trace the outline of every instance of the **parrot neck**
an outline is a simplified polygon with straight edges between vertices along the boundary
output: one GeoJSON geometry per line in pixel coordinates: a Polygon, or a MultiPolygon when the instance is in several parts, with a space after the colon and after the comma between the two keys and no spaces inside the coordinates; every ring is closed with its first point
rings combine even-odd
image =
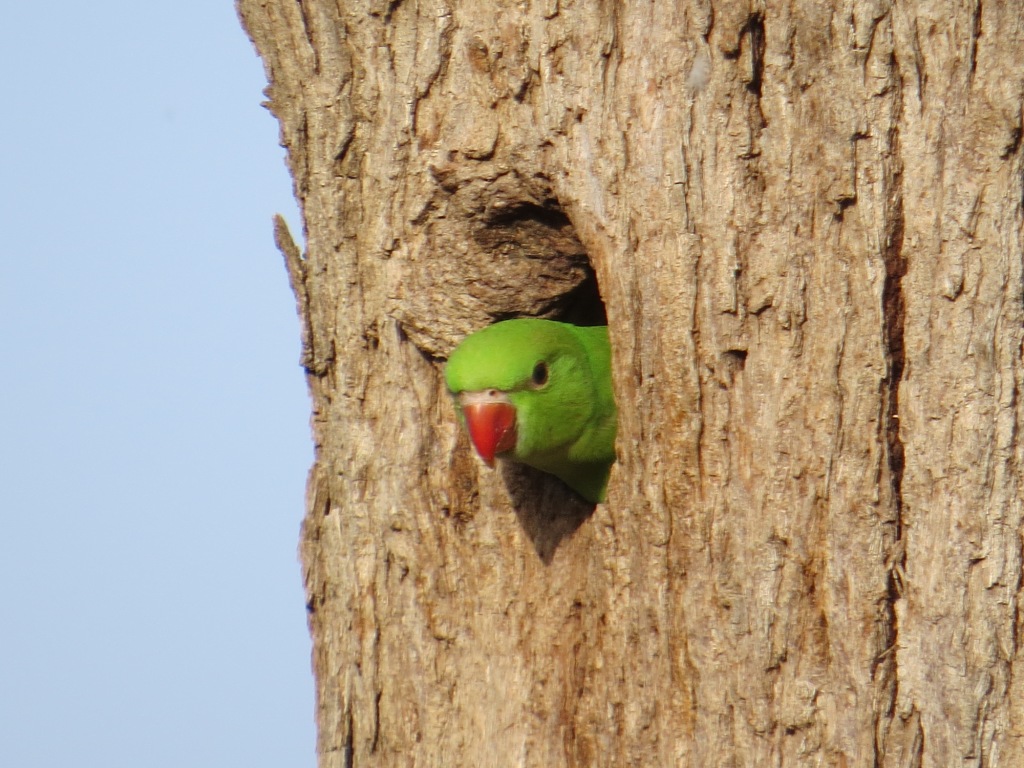
{"type": "Polygon", "coordinates": [[[546,454],[542,453],[529,456],[515,456],[518,460],[544,472],[555,475],[589,502],[596,503],[603,501],[610,471],[610,465],[607,461],[591,462],[569,461],[564,454],[546,454]]]}

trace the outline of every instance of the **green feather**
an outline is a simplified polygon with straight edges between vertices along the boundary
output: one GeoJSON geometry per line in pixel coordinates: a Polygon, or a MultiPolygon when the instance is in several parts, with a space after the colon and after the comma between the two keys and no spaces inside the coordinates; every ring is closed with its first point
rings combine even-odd
{"type": "Polygon", "coordinates": [[[608,327],[582,327],[541,319],[517,319],[497,323],[467,337],[452,354],[445,370],[446,384],[453,395],[495,389],[506,393],[516,409],[517,441],[510,458],[557,476],[590,502],[602,501],[614,455],[617,414],[612,392],[608,327]],[[539,363],[546,367],[546,381],[540,386],[536,380],[539,363]]]}

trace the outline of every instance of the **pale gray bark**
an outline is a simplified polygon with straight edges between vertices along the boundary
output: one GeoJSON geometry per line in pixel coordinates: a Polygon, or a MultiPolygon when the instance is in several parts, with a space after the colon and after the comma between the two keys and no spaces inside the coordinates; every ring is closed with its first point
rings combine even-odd
{"type": "Polygon", "coordinates": [[[240,14],[268,68],[270,107],[278,117],[305,223],[305,256],[279,231],[302,314],[316,445],[302,545],[314,649],[321,765],[513,766],[1024,766],[1021,654],[1021,415],[1024,3],[682,2],[239,0],[240,14]],[[442,384],[442,360],[465,334],[495,319],[524,313],[563,317],[598,312],[592,274],[604,299],[613,345],[621,430],[608,501],[591,511],[556,482],[524,471],[491,472],[474,459],[442,384]]]}

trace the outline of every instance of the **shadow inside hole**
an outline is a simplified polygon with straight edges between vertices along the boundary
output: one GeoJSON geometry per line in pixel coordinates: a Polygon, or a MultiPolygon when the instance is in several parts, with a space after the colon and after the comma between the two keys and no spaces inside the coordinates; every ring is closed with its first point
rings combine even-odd
{"type": "Polygon", "coordinates": [[[512,227],[533,224],[539,225],[550,230],[569,233],[578,244],[570,220],[556,203],[550,201],[545,205],[540,205],[529,203],[522,203],[499,209],[493,210],[487,222],[490,227],[512,227]]]}
{"type": "Polygon", "coordinates": [[[560,297],[554,310],[553,319],[581,326],[598,326],[607,325],[607,316],[605,306],[601,297],[596,276],[588,264],[586,268],[588,276],[572,290],[560,297]]]}
{"type": "Polygon", "coordinates": [[[545,565],[550,565],[559,546],[564,539],[571,536],[594,512],[596,505],[583,499],[557,478],[534,468],[513,462],[503,461],[501,465],[502,476],[510,495],[514,510],[520,524],[530,540],[538,556],[545,565]]]}

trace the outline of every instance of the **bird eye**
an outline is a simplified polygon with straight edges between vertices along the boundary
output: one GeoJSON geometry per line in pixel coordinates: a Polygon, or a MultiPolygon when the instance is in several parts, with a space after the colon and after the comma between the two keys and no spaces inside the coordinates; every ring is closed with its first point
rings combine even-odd
{"type": "Polygon", "coordinates": [[[542,387],[548,382],[548,368],[545,362],[542,361],[537,363],[532,373],[532,381],[534,386],[538,387],[542,387]]]}

